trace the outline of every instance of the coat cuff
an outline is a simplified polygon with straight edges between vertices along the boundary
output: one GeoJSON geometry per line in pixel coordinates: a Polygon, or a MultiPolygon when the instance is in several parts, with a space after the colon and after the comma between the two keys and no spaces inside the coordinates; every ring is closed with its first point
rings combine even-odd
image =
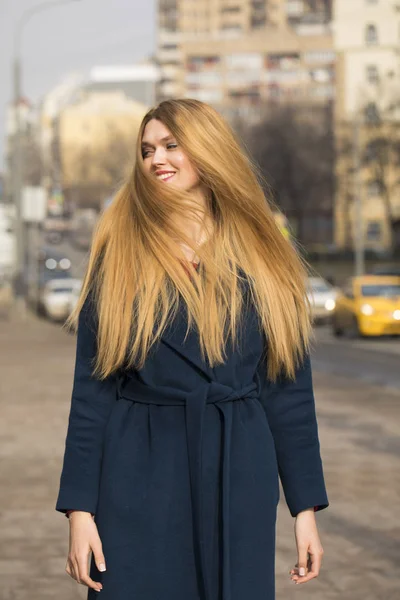
{"type": "Polygon", "coordinates": [[[74,490],[69,490],[61,487],[56,505],[56,510],[65,514],[73,510],[77,510],[90,513],[93,515],[96,513],[97,505],[97,493],[95,499],[91,493],[74,490]]]}
{"type": "MultiPolygon", "coordinates": [[[[71,513],[78,511],[78,509],[70,509],[72,510],[68,510],[65,512],[65,516],[68,518],[69,518],[71,513]]],[[[92,513],[90,513],[93,518],[94,516],[94,514],[92,513]]],[[[85,512],[87,511],[82,511],[85,512]]]]}
{"type": "Polygon", "coordinates": [[[293,485],[290,490],[284,488],[286,500],[291,516],[295,517],[301,512],[313,507],[315,512],[322,510],[328,507],[329,503],[326,492],[323,485],[319,482],[314,487],[310,487],[304,491],[304,489],[293,485]],[[301,494],[296,491],[301,489],[302,490],[301,494]]]}

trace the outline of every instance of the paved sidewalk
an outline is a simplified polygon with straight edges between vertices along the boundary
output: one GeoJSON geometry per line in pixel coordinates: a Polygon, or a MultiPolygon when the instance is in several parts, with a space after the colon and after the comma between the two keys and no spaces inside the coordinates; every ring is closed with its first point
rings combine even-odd
{"type": "MultiPolygon", "coordinates": [[[[64,572],[68,541],[68,522],[54,511],[64,443],[71,390],[75,339],[56,326],[30,317],[25,323],[0,321],[0,397],[1,401],[0,448],[0,600],[75,600],[86,597],[85,589],[75,584],[64,572]]],[[[319,579],[301,587],[290,583],[288,572],[296,559],[293,536],[293,521],[282,501],[279,513],[277,563],[277,600],[377,600],[397,600],[400,596],[399,588],[400,492],[399,456],[400,452],[399,394],[359,385],[355,386],[348,380],[315,374],[315,382],[322,448],[331,507],[317,516],[325,549],[324,569],[319,579]]]]}

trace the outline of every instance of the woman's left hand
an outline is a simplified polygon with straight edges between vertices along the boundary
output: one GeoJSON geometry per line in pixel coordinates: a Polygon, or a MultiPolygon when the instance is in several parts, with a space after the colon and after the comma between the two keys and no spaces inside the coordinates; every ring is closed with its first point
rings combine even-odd
{"type": "Polygon", "coordinates": [[[323,551],[318,532],[315,516],[314,509],[310,508],[299,513],[295,519],[295,534],[298,556],[298,561],[294,569],[290,570],[291,579],[297,584],[305,583],[318,576],[320,571],[323,555],[323,551]]]}

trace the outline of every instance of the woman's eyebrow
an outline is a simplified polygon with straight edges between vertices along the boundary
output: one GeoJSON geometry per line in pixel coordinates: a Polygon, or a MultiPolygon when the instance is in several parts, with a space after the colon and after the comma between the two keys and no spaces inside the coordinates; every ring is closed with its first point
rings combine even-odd
{"type": "MultiPolygon", "coordinates": [[[[142,145],[141,143],[142,148],[147,147],[155,148],[154,147],[154,145],[149,142],[145,141],[142,141],[142,145]]],[[[161,142],[165,142],[175,138],[171,135],[168,135],[160,140],[161,142]]]]}

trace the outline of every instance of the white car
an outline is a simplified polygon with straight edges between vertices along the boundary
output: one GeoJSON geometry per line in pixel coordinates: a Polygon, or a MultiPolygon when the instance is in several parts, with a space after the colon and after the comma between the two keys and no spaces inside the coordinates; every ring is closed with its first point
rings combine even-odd
{"type": "Polygon", "coordinates": [[[336,299],[338,294],[338,290],[322,278],[320,277],[308,277],[308,296],[310,303],[312,316],[314,323],[328,322],[330,321],[336,305],[336,299]]]}
{"type": "Polygon", "coordinates": [[[70,315],[70,304],[71,298],[76,288],[80,288],[82,284],[80,279],[67,278],[69,279],[53,279],[48,281],[45,285],[42,294],[41,302],[45,315],[52,320],[57,321],[65,320],[70,315]]]}

